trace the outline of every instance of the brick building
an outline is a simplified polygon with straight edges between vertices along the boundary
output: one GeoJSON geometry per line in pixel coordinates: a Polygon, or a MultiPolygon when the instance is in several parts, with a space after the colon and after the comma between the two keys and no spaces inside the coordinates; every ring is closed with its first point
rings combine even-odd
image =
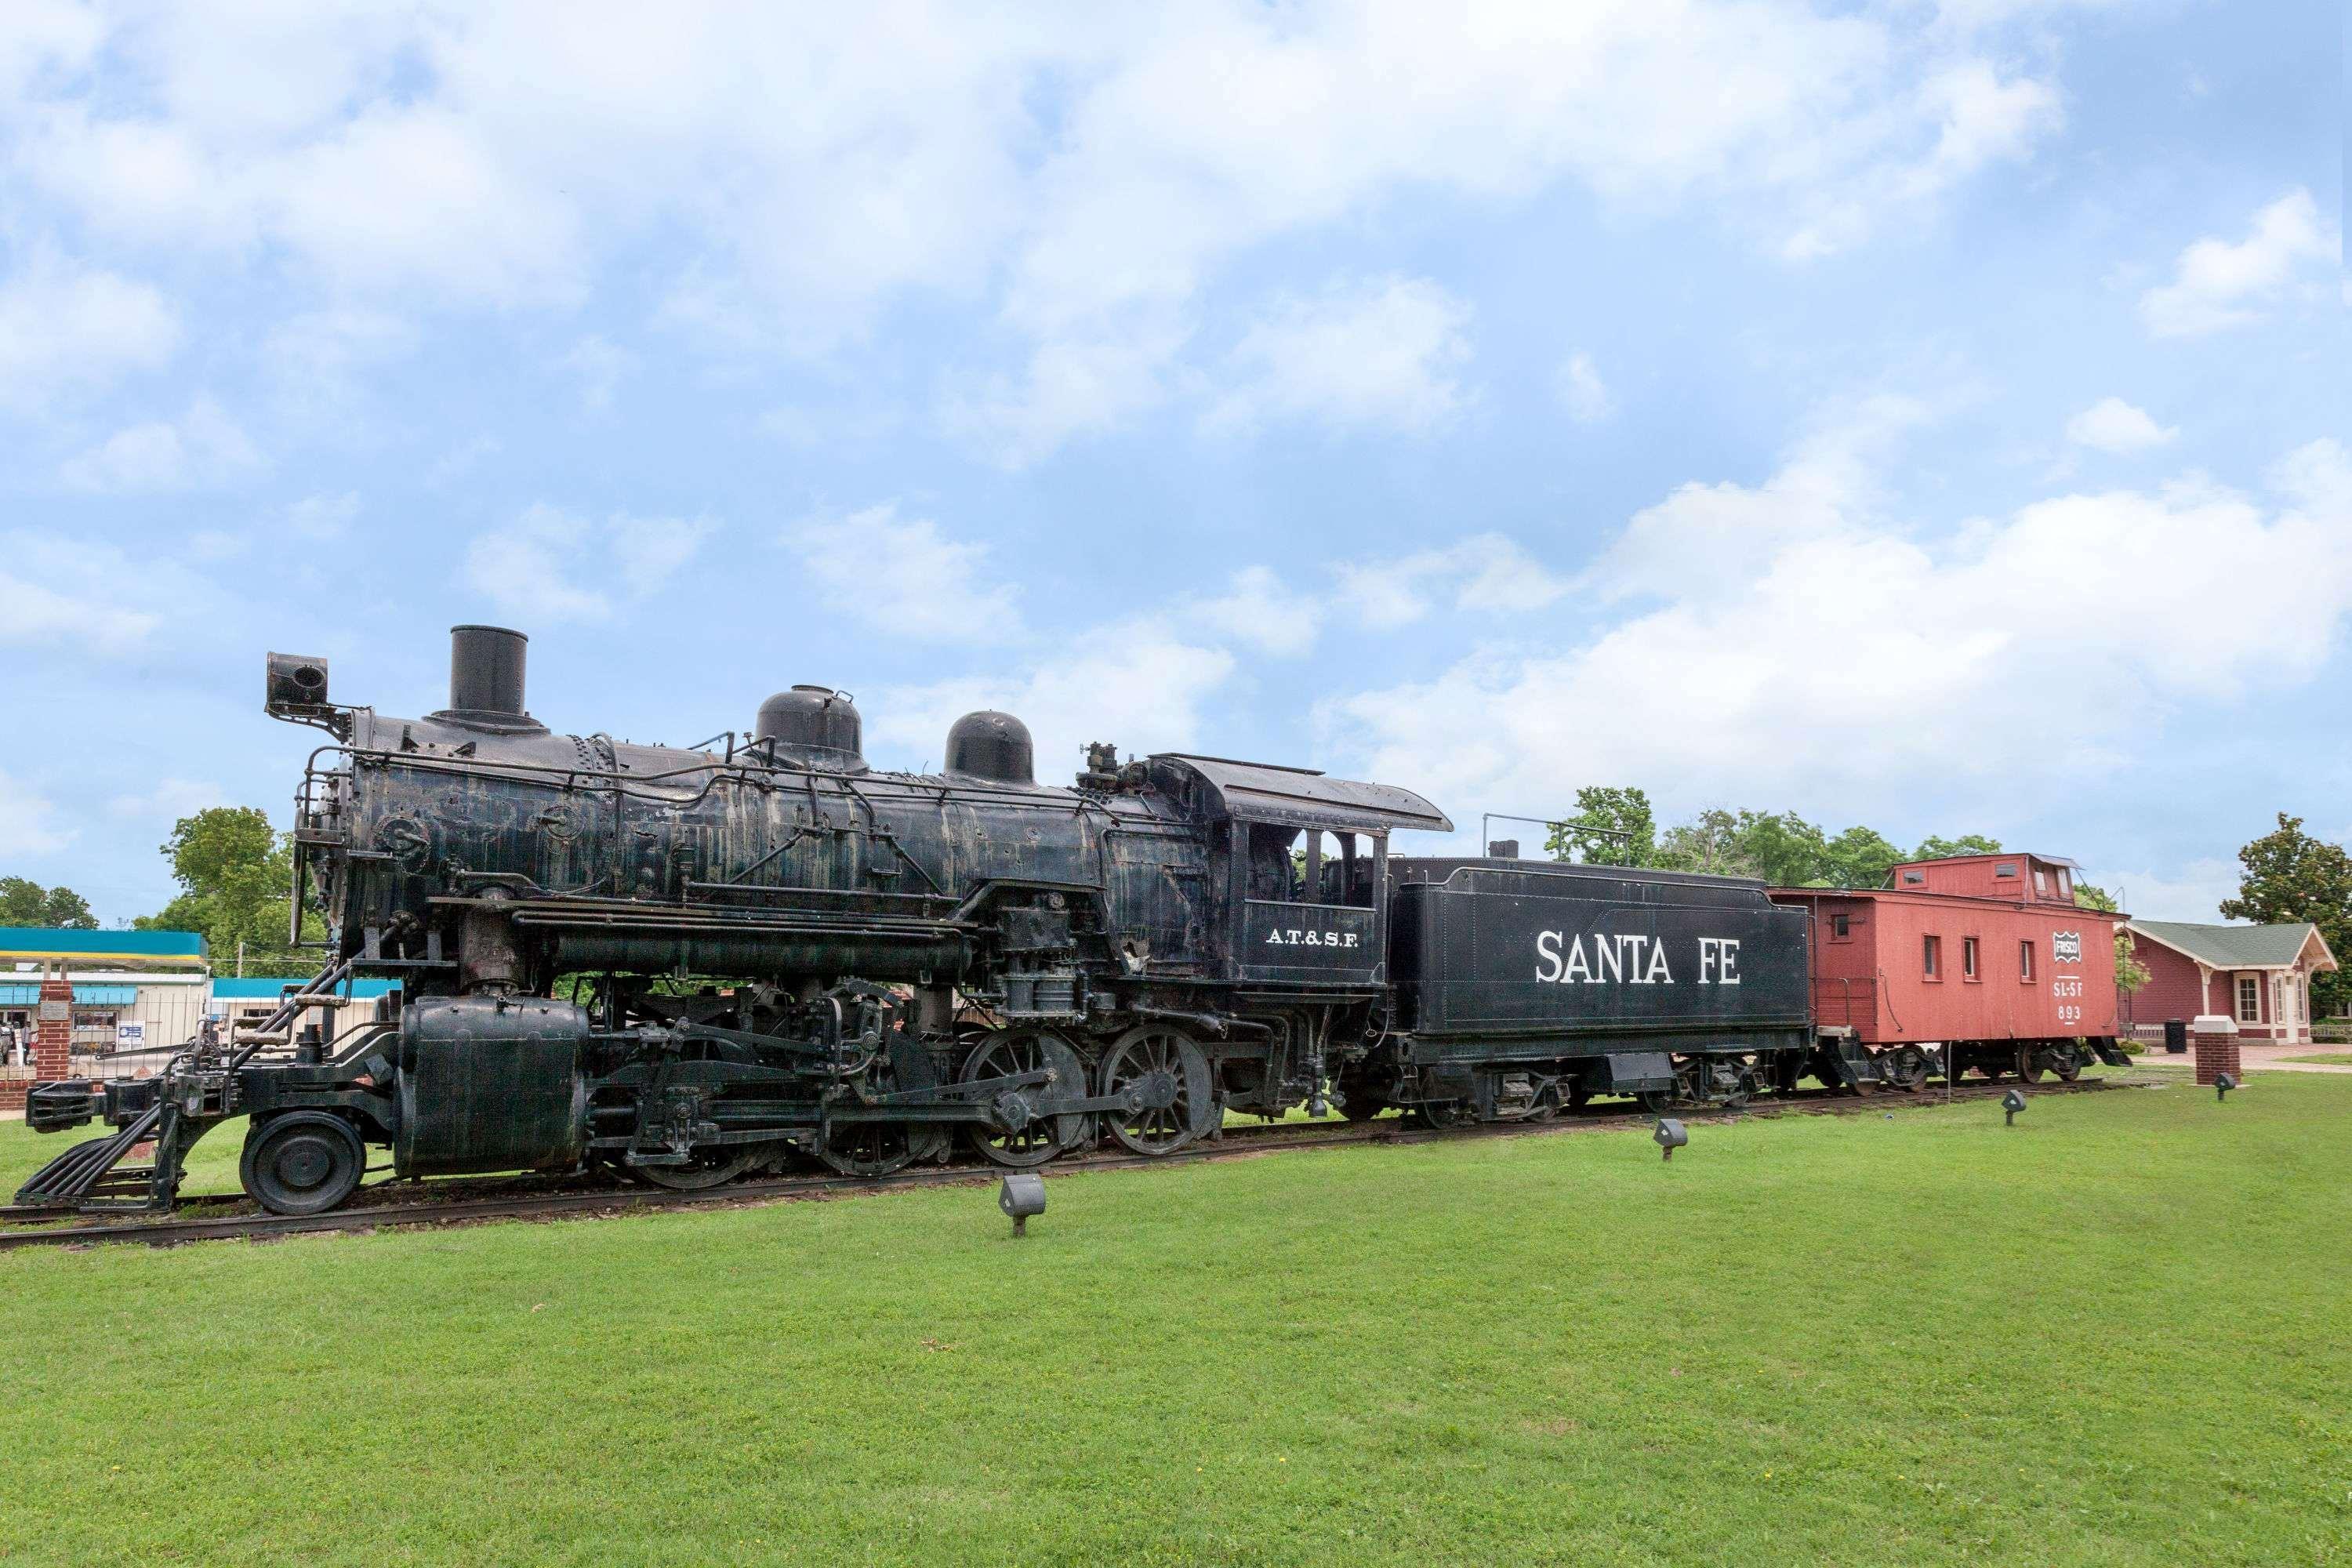
{"type": "Polygon", "coordinates": [[[2249,1044],[2300,1044],[2311,1040],[2310,982],[2313,974],[2337,970],[2338,963],[2315,926],[2307,922],[2265,925],[2202,924],[2133,920],[2126,923],[2137,961],[2149,971],[2150,982],[2124,1000],[2127,1016],[2136,1033],[2158,1035],[2168,1019],[2189,1020],[2210,1014],[2235,1020],[2241,1039],[2249,1044]]]}

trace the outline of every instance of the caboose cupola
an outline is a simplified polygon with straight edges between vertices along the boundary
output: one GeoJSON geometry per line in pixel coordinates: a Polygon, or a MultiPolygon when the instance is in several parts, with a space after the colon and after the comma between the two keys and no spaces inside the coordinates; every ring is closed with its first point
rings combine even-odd
{"type": "Polygon", "coordinates": [[[1029,785],[1034,783],[1033,739],[1027,726],[1013,715],[996,710],[981,710],[962,716],[950,729],[947,742],[946,770],[950,776],[982,779],[998,783],[1029,785]]]}
{"type": "Polygon", "coordinates": [[[862,721],[849,694],[816,685],[800,684],[769,698],[760,707],[755,722],[755,741],[777,760],[828,771],[860,772],[866,765],[862,753],[862,721]]]}

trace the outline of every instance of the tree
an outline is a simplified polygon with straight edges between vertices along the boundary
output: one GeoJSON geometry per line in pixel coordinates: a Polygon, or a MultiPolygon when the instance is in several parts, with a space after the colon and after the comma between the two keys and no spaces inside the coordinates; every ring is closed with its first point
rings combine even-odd
{"type": "MultiPolygon", "coordinates": [[[[173,876],[184,890],[161,911],[135,921],[136,929],[194,931],[205,935],[216,969],[232,970],[242,942],[244,972],[254,973],[289,973],[316,966],[293,950],[288,941],[291,873],[291,840],[271,827],[266,814],[256,808],[214,807],[178,820],[162,852],[172,859],[173,876]]],[[[306,923],[305,937],[317,940],[324,929],[314,918],[306,923]]]]}
{"type": "Polygon", "coordinates": [[[1873,889],[1884,886],[1893,866],[1906,858],[1894,844],[1878,832],[1858,825],[1844,831],[1825,845],[1825,879],[1833,887],[1847,889],[1873,889]]]}
{"type": "Polygon", "coordinates": [[[1546,843],[1547,852],[1556,860],[1580,859],[1589,864],[1638,867],[1653,866],[1656,858],[1655,819],[1645,792],[1634,787],[1589,786],[1577,791],[1578,815],[1552,827],[1546,843]]]}
{"type": "Polygon", "coordinates": [[[1732,812],[1717,807],[1702,811],[1696,819],[1669,830],[1657,843],[1653,863],[1660,868],[1735,876],[1756,876],[1760,874],[1739,851],[1736,841],[1739,820],[1732,812]]]}
{"type": "Polygon", "coordinates": [[[2102,888],[2077,880],[2074,884],[2074,901],[2077,906],[2108,912],[2118,912],[2119,905],[2116,899],[2102,888]]]}
{"type": "Polygon", "coordinates": [[[2136,992],[2149,982],[2151,974],[2147,968],[2137,961],[2133,942],[2129,932],[2118,924],[2114,938],[2116,983],[2119,994],[2128,994],[2136,992]]]}
{"type": "Polygon", "coordinates": [[[1958,857],[2000,853],[2002,847],[2000,841],[1980,835],[1971,834],[1950,839],[1932,836],[1922,842],[1917,850],[1910,858],[1916,860],[1929,860],[1958,857]]]}
{"type": "Polygon", "coordinates": [[[47,889],[25,878],[0,878],[0,925],[94,930],[99,923],[84,898],[63,885],[47,889]]]}
{"type": "Polygon", "coordinates": [[[1822,879],[1827,842],[1822,829],[1790,811],[1775,814],[1747,810],[1738,813],[1738,828],[1735,842],[1738,854],[1755,868],[1755,873],[1772,886],[1797,887],[1822,879]]]}
{"type": "MultiPolygon", "coordinates": [[[[2281,812],[2276,830],[2242,847],[2239,853],[2242,869],[2238,896],[2222,900],[2218,910],[2223,917],[2263,923],[2313,922],[2331,949],[2341,960],[2352,952],[2352,858],[2342,846],[2305,834],[2302,818],[2281,812]]],[[[2333,1012],[2340,998],[2352,993],[2352,984],[2340,971],[2313,976],[2311,987],[2315,1016],[2333,1012]]]]}

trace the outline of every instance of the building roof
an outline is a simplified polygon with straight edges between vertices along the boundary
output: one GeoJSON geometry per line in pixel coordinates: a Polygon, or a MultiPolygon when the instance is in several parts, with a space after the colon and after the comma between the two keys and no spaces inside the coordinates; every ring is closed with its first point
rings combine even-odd
{"type": "Polygon", "coordinates": [[[2292,968],[2311,941],[2318,939],[2323,958],[2322,968],[2336,969],[2336,959],[2311,921],[2260,925],[2206,924],[2133,920],[2126,927],[2214,969],[2292,968]]]}
{"type": "MultiPolygon", "coordinates": [[[[309,985],[311,977],[215,977],[211,984],[212,996],[216,1000],[278,1000],[290,989],[309,985]]],[[[360,998],[374,998],[398,988],[397,981],[379,979],[356,979],[335,987],[337,994],[360,998]]]]}
{"type": "Polygon", "coordinates": [[[0,960],[60,960],[71,962],[100,961],[116,965],[203,966],[207,957],[206,941],[200,933],[165,931],[86,930],[64,928],[0,927],[0,960]]]}

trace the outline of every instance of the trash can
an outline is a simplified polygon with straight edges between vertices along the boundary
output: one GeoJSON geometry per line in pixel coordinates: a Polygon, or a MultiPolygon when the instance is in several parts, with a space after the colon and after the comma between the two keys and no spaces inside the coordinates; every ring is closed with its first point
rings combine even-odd
{"type": "Polygon", "coordinates": [[[2174,1055],[2188,1054],[2188,1024],[2186,1020],[2171,1019],[2164,1024],[2166,1053],[2174,1055]]]}

